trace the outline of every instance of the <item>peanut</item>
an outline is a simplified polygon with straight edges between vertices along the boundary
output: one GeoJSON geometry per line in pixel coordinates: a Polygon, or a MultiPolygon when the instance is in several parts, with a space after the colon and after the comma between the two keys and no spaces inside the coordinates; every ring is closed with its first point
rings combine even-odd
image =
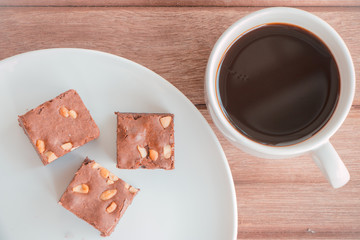
{"type": "Polygon", "coordinates": [[[141,158],[145,158],[147,156],[147,152],[146,149],[138,145],[137,148],[140,154],[141,158]]]}
{"type": "Polygon", "coordinates": [[[131,186],[129,189],[130,192],[132,193],[136,193],[140,190],[131,186]]]}
{"type": "Polygon", "coordinates": [[[39,140],[36,141],[36,146],[39,152],[39,153],[43,153],[45,150],[45,145],[44,141],[39,139],[39,140]]]}
{"type": "Polygon", "coordinates": [[[104,178],[106,179],[109,175],[109,171],[107,169],[103,168],[101,168],[100,171],[100,175],[104,178]]]}
{"type": "Polygon", "coordinates": [[[112,213],[117,207],[117,204],[114,202],[113,202],[106,208],[106,212],[108,213],[112,213]]]}
{"type": "Polygon", "coordinates": [[[119,178],[113,174],[111,173],[109,173],[109,179],[115,182],[115,181],[119,180],[119,178]]]}
{"type": "Polygon", "coordinates": [[[69,110],[65,107],[60,107],[59,111],[60,115],[61,115],[66,118],[69,117],[69,110]]]}
{"type": "Polygon", "coordinates": [[[172,118],[171,116],[168,116],[160,118],[160,122],[164,129],[165,128],[166,128],[170,125],[172,118]]]}
{"type": "Polygon", "coordinates": [[[171,147],[170,145],[166,145],[165,147],[164,145],[163,151],[165,159],[167,159],[171,157],[172,151],[171,147]]]}
{"type": "Polygon", "coordinates": [[[113,190],[107,190],[103,192],[100,196],[100,199],[104,201],[111,199],[112,197],[116,195],[117,191],[116,189],[111,189],[113,190]]]}
{"type": "Polygon", "coordinates": [[[73,188],[73,192],[82,193],[86,194],[87,193],[89,192],[89,186],[85,184],[82,184],[78,185],[73,188]]]}
{"type": "Polygon", "coordinates": [[[64,151],[70,151],[71,150],[73,146],[71,142],[69,142],[62,144],[61,147],[64,151]]]}
{"type": "Polygon", "coordinates": [[[100,165],[98,163],[94,162],[92,166],[93,169],[97,168],[96,169],[100,167],[100,165]]]}
{"type": "Polygon", "coordinates": [[[149,150],[149,155],[150,159],[154,161],[158,159],[158,152],[154,150],[150,149],[152,150],[149,150]]]}
{"type": "Polygon", "coordinates": [[[74,119],[78,118],[77,117],[77,115],[76,111],[72,110],[71,110],[68,112],[71,118],[72,117],[74,119]]]}
{"type": "Polygon", "coordinates": [[[52,151],[48,151],[44,153],[47,158],[48,163],[49,163],[55,160],[56,158],[57,160],[57,157],[52,151]]]}

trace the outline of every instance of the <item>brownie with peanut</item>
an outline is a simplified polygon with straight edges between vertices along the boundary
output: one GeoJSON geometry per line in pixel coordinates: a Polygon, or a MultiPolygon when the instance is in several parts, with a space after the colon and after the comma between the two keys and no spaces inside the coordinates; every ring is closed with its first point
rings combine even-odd
{"type": "Polygon", "coordinates": [[[116,112],[117,118],[117,167],[124,169],[136,169],[140,167],[151,169],[162,169],[169,170],[174,169],[174,115],[169,113],[122,113],[116,112]]]}
{"type": "Polygon", "coordinates": [[[86,158],[65,191],[60,200],[59,204],[100,231],[102,236],[109,236],[114,230],[118,222],[128,207],[132,202],[139,189],[131,186],[94,161],[86,158]]]}
{"type": "Polygon", "coordinates": [[[22,115],[18,117],[19,124],[23,129],[45,166],[56,159],[98,137],[100,133],[98,127],[78,94],[75,90],[68,90],[51,100],[46,102],[22,115]]]}

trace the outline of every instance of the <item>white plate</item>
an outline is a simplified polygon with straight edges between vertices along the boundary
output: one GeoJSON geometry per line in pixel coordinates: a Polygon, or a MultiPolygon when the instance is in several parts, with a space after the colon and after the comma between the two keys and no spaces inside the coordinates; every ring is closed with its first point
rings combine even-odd
{"type": "Polygon", "coordinates": [[[237,209],[233,181],[225,155],[216,137],[206,121],[199,112],[183,94],[161,77],[148,69],[128,60],[109,54],[96,51],[76,49],[49,49],[22,54],[0,61],[0,211],[0,240],[82,239],[99,239],[99,232],[91,226],[62,207],[57,202],[83,160],[86,156],[97,161],[124,180],[141,189],[111,235],[108,239],[142,240],[147,239],[162,240],[225,240],[236,239],[237,227],[237,209]],[[77,90],[101,130],[100,137],[44,167],[24,133],[17,123],[17,116],[71,88],[77,90]],[[130,112],[170,112],[175,114],[175,170],[121,170],[116,168],[116,118],[113,111],[130,112]]]}

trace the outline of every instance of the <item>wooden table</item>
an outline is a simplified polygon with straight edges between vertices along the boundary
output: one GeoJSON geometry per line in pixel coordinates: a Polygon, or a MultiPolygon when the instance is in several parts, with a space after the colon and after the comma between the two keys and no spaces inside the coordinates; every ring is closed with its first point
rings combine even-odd
{"type": "Polygon", "coordinates": [[[208,121],[219,138],[230,164],[236,188],[238,208],[238,239],[360,239],[360,80],[360,1],[312,0],[299,1],[293,0],[261,0],[257,1],[249,0],[238,1],[234,0],[180,0],[176,1],[154,0],[105,0],[101,1],[85,0],[63,0],[58,3],[54,0],[0,0],[0,60],[13,55],[37,49],[67,47],[94,49],[112,53],[130,59],[155,71],[173,84],[188,97],[208,121]],[[269,6],[286,6],[298,7],[315,14],[324,19],[338,31],[350,49],[356,69],[357,85],[355,99],[349,115],[344,124],[331,140],[351,173],[351,181],[344,187],[337,190],[332,189],[310,158],[306,156],[282,160],[265,160],[250,156],[235,148],[220,134],[211,121],[204,102],[203,87],[204,72],[209,54],[214,44],[223,31],[238,19],[256,10],[269,6]]]}

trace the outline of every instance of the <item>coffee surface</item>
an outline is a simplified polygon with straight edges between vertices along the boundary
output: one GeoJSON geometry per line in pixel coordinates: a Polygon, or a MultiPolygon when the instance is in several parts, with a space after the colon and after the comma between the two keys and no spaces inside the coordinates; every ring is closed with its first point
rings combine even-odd
{"type": "Polygon", "coordinates": [[[331,116],[337,104],[340,88],[340,78],[338,68],[334,58],[327,46],[313,34],[305,30],[295,26],[283,24],[267,24],[259,27],[243,35],[229,48],[220,66],[218,84],[221,105],[225,114],[234,127],[240,132],[255,141],[268,145],[284,146],[300,142],[312,136],[324,126],[331,116]]]}

